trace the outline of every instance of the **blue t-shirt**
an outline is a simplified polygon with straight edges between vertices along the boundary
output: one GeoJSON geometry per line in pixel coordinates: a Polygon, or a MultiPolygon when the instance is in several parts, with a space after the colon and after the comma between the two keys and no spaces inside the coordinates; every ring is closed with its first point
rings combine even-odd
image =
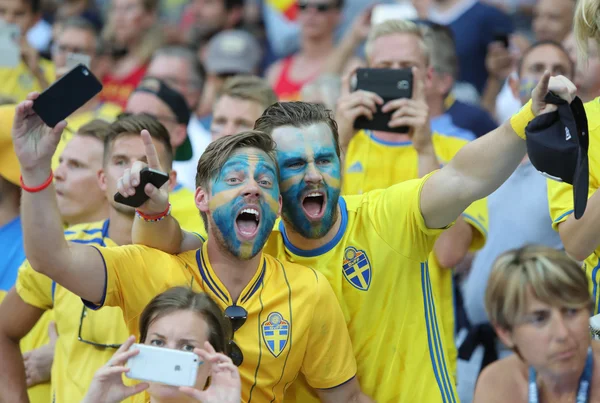
{"type": "Polygon", "coordinates": [[[449,25],[454,34],[459,62],[459,76],[458,81],[471,83],[481,95],[488,77],[485,61],[488,45],[493,42],[495,34],[511,34],[514,30],[511,19],[497,8],[477,1],[462,0],[464,1],[456,5],[454,9],[450,10],[446,13],[432,12],[429,19],[440,24],[449,25]]]}
{"type": "Polygon", "coordinates": [[[498,125],[488,112],[477,106],[469,104],[457,100],[452,103],[446,113],[450,115],[454,124],[459,127],[467,130],[473,133],[476,137],[480,137],[485,134],[497,128],[498,125]]]}
{"type": "Polygon", "coordinates": [[[17,277],[18,269],[25,259],[25,254],[23,244],[22,230],[20,217],[16,218],[0,228],[0,242],[2,253],[0,256],[0,291],[8,291],[15,284],[17,277]]]}
{"type": "Polygon", "coordinates": [[[446,113],[431,119],[431,127],[432,131],[448,136],[460,138],[468,141],[472,141],[476,138],[475,134],[469,130],[459,127],[454,123],[450,114],[446,113]]]}

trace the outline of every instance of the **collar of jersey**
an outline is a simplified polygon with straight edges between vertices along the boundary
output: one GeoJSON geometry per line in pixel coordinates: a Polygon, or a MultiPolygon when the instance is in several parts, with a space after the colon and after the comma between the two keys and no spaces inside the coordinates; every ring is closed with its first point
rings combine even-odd
{"type": "Polygon", "coordinates": [[[256,292],[260,287],[264,279],[266,271],[266,259],[262,254],[259,265],[253,277],[242,291],[238,300],[234,303],[228,291],[217,276],[212,267],[208,258],[207,247],[207,242],[205,242],[200,250],[199,248],[196,253],[196,258],[200,274],[204,282],[208,288],[214,295],[217,298],[228,305],[241,305],[247,302],[256,292]]]}
{"type": "Polygon", "coordinates": [[[366,133],[371,141],[384,146],[395,147],[399,147],[408,146],[412,144],[412,141],[404,141],[398,142],[388,141],[380,139],[378,139],[370,129],[366,133]]]}
{"type": "Polygon", "coordinates": [[[346,230],[348,221],[347,207],[344,198],[340,196],[338,203],[340,208],[341,216],[341,224],[339,229],[334,238],[324,245],[311,250],[300,249],[292,244],[287,235],[283,221],[282,219],[279,224],[279,230],[282,234],[284,243],[289,252],[301,257],[313,257],[323,255],[333,249],[341,240],[346,230]]]}

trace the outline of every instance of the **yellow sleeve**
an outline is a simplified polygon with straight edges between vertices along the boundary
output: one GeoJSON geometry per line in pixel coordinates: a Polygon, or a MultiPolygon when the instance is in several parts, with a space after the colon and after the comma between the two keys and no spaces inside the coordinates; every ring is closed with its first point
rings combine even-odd
{"type": "Polygon", "coordinates": [[[28,304],[44,310],[52,309],[53,305],[53,298],[54,288],[56,284],[48,277],[35,271],[31,266],[27,260],[20,266],[15,287],[16,290],[21,299],[28,304]]]}
{"type": "Polygon", "coordinates": [[[437,237],[452,225],[439,229],[430,229],[426,225],[420,209],[420,198],[423,185],[435,171],[422,178],[403,182],[392,186],[384,190],[378,190],[367,193],[365,197],[368,202],[369,219],[373,228],[383,240],[396,252],[408,258],[419,261],[426,261],[437,237]]]}
{"type": "Polygon", "coordinates": [[[518,136],[524,140],[526,139],[526,135],[525,131],[526,127],[535,117],[531,108],[532,103],[531,99],[527,104],[523,106],[517,114],[513,115],[510,121],[511,126],[518,136]]]}
{"type": "MultiPolygon", "coordinates": [[[[550,214],[552,221],[553,230],[558,231],[558,225],[567,220],[569,216],[573,213],[574,209],[573,187],[568,183],[547,179],[547,191],[550,214]]],[[[591,186],[588,190],[588,199],[594,194],[595,190],[591,186]]]]}
{"type": "Polygon", "coordinates": [[[475,229],[470,247],[470,251],[475,251],[481,249],[485,244],[487,238],[489,221],[488,212],[487,199],[485,198],[476,201],[469,206],[462,214],[463,219],[475,229]]]}
{"type": "Polygon", "coordinates": [[[301,370],[310,386],[316,389],[329,389],[345,383],[356,375],[357,368],[351,342],[341,308],[329,283],[323,275],[317,273],[317,283],[316,298],[305,358],[301,370]]]}

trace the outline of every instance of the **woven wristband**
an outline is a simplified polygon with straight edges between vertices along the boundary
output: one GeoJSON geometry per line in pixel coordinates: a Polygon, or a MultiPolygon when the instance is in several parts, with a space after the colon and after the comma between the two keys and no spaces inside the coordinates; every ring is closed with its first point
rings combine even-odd
{"type": "Polygon", "coordinates": [[[147,222],[157,222],[162,220],[171,213],[171,205],[169,202],[167,207],[164,212],[157,214],[159,215],[147,215],[136,209],[136,216],[141,219],[147,222]]]}

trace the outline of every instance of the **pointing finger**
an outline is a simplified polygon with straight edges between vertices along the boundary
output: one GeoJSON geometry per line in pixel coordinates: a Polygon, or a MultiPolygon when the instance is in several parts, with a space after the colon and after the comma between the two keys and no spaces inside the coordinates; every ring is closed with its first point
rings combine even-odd
{"type": "Polygon", "coordinates": [[[152,140],[152,138],[148,130],[145,129],[141,131],[141,135],[143,140],[145,151],[146,156],[149,168],[155,169],[157,170],[161,170],[160,162],[158,156],[156,149],[152,140]]]}

